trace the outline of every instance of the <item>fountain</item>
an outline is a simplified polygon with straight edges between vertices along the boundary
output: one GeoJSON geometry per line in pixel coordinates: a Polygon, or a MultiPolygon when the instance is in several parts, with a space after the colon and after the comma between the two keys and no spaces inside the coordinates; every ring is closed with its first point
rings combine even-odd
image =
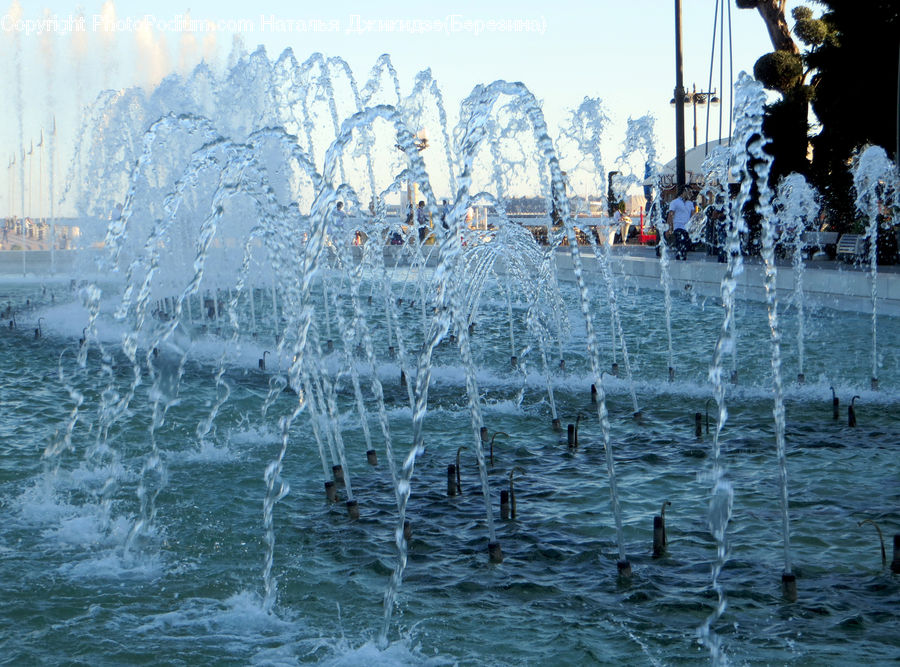
{"type": "MultiPolygon", "coordinates": [[[[721,298],[671,288],[679,279],[664,250],[647,289],[622,289],[624,265],[571,208],[562,158],[537,102],[524,85],[500,82],[474,88],[451,129],[439,87],[426,70],[405,97],[389,57],[381,56],[363,86],[342,60],[315,55],[300,64],[288,50],[273,62],[258,49],[218,76],[205,66],[165,80],[154,90],[101,94],[91,106],[64,193],[85,215],[108,219],[102,251],[83,250],[92,274],[3,278],[0,287],[12,328],[2,330],[0,500],[7,516],[0,530],[9,660],[53,662],[87,654],[125,663],[176,652],[190,662],[325,662],[330,664],[585,662],[677,662],[696,660],[702,643],[717,662],[852,661],[863,644],[871,660],[892,660],[897,580],[861,547],[857,523],[870,515],[897,534],[895,455],[900,356],[884,343],[861,371],[863,354],[899,331],[897,316],[880,313],[876,291],[865,315],[807,303],[796,261],[790,312],[779,318],[776,217],[797,230],[810,194],[795,179],[775,193],[765,187],[766,172],[737,149],[715,158],[742,183],[737,199],[717,202],[728,211],[727,265],[715,265],[721,298]],[[752,177],[763,192],[765,278],[750,297],[740,235],[752,177]],[[514,181],[544,193],[547,245],[541,244],[508,207],[514,181]],[[416,191],[433,221],[424,240],[395,203],[407,192],[416,191]],[[856,429],[828,417],[825,402],[831,387],[851,407],[856,429]],[[778,567],[793,579],[795,595],[784,596],[770,575],[778,567]],[[699,402],[715,403],[713,432],[702,430],[699,402]],[[782,383],[781,368],[795,362],[804,383],[782,383]],[[466,224],[469,208],[487,211],[488,225],[466,224]],[[490,623],[493,640],[473,642],[490,623]],[[437,206],[443,192],[453,193],[446,211],[437,206]],[[611,324],[607,349],[598,323],[611,324]],[[492,440],[507,436],[496,458],[492,440]]],[[[600,101],[587,98],[560,137],[579,146],[577,160],[601,185],[606,173],[598,146],[604,122],[600,101]]],[[[872,217],[886,206],[884,161],[873,154],[859,163],[860,209],[872,217]]],[[[744,79],[737,135],[761,164],[758,89],[744,79]]],[[[626,151],[655,163],[651,118],[633,123],[626,151]]]]}

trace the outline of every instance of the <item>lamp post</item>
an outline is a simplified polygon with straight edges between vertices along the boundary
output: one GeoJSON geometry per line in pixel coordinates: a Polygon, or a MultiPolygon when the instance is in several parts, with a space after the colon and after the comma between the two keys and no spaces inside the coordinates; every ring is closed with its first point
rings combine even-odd
{"type": "MultiPolygon", "coordinates": [[[[676,128],[676,175],[677,193],[681,192],[685,185],[684,104],[675,104],[676,128]]],[[[685,95],[683,83],[682,50],[681,5],[681,0],[675,0],[675,48],[676,80],[673,100],[682,100],[685,95]]]]}
{"type": "MultiPolygon", "coordinates": [[[[681,97],[685,106],[690,104],[693,108],[693,147],[696,148],[698,144],[697,135],[697,106],[706,104],[715,105],[719,104],[720,100],[715,90],[711,91],[697,91],[695,83],[691,93],[686,93],[681,97]]],[[[670,101],[670,105],[677,106],[677,98],[673,97],[670,101]]]]}

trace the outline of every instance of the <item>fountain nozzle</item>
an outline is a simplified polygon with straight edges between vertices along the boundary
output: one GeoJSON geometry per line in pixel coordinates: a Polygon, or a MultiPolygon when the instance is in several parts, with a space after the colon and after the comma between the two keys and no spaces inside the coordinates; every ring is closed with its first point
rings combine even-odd
{"type": "Polygon", "coordinates": [[[618,372],[619,368],[618,363],[614,362],[613,362],[611,366],[611,374],[616,377],[618,377],[618,372]]]}
{"type": "Polygon", "coordinates": [[[879,382],[878,378],[872,376],[871,381],[871,390],[874,391],[878,391],[879,389],[879,382]]]}
{"type": "Polygon", "coordinates": [[[491,466],[495,465],[494,464],[494,458],[493,454],[494,446],[494,440],[498,435],[502,435],[508,437],[509,437],[509,434],[504,432],[495,432],[490,439],[490,447],[489,451],[490,461],[491,466]]]}
{"type": "Polygon", "coordinates": [[[790,602],[796,602],[797,598],[797,590],[796,577],[793,573],[785,572],[782,575],[782,591],[785,599],[790,602]]]}
{"type": "Polygon", "coordinates": [[[264,371],[266,370],[266,357],[270,352],[266,349],[263,354],[263,357],[258,360],[258,364],[259,370],[264,371]]]}
{"type": "Polygon", "coordinates": [[[797,383],[801,385],[805,384],[805,374],[803,373],[798,373],[797,378],[797,383]]]}
{"type": "Polygon", "coordinates": [[[336,486],[334,482],[329,480],[324,483],[326,492],[326,496],[329,502],[335,503],[337,499],[336,486]]]}
{"type": "MultiPolygon", "coordinates": [[[[887,563],[885,546],[882,532],[879,526],[871,519],[865,519],[858,523],[859,527],[867,523],[868,523],[874,526],[878,534],[880,542],[882,563],[882,567],[886,567],[887,563]]],[[[896,560],[896,547],[899,536],[895,536],[895,562],[896,560]]],[[[892,561],[892,568],[894,567],[894,563],[892,561]]]]}
{"type": "Polygon", "coordinates": [[[657,558],[661,557],[665,554],[667,546],[667,537],[665,523],[665,510],[667,506],[671,506],[671,501],[665,500],[662,505],[660,514],[653,517],[653,557],[657,558]]]}
{"type": "Polygon", "coordinates": [[[669,366],[668,369],[668,379],[669,383],[674,382],[675,376],[675,371],[674,367],[669,366]]]}
{"type": "Polygon", "coordinates": [[[618,577],[621,579],[630,579],[632,576],[632,569],[629,561],[625,560],[617,561],[617,567],[618,577]]]}
{"type": "Polygon", "coordinates": [[[447,468],[447,494],[449,498],[457,495],[457,472],[455,464],[449,464],[447,468]]]}
{"type": "Polygon", "coordinates": [[[512,368],[517,368],[518,366],[518,358],[516,355],[512,355],[511,358],[511,364],[512,368]]]}
{"type": "Polygon", "coordinates": [[[830,388],[832,392],[832,397],[833,417],[834,421],[839,419],[839,403],[840,403],[839,399],[836,395],[836,393],[833,386],[830,388]]]}
{"type": "Polygon", "coordinates": [[[367,463],[372,466],[377,466],[378,464],[377,452],[373,449],[366,450],[367,463]]]}
{"type": "Polygon", "coordinates": [[[510,515],[509,492],[505,489],[500,491],[500,512],[501,520],[505,521],[510,519],[510,515]]]}
{"type": "Polygon", "coordinates": [[[851,403],[848,407],[848,426],[853,427],[857,426],[857,422],[855,410],[854,403],[856,399],[861,398],[857,395],[852,397],[851,403]]]}
{"type": "Polygon", "coordinates": [[[591,384],[590,394],[591,396],[591,404],[595,406],[597,402],[598,392],[595,384],[591,384]]]}
{"type": "Polygon", "coordinates": [[[703,415],[699,412],[695,412],[694,416],[695,428],[695,437],[699,439],[702,437],[703,428],[702,423],[703,415]]]}
{"type": "Polygon", "coordinates": [[[39,339],[42,336],[41,321],[44,317],[39,317],[37,322],[38,326],[35,330],[34,337],[35,339],[39,339]]]}
{"type": "Polygon", "coordinates": [[[342,465],[338,464],[332,466],[333,476],[335,483],[343,484],[345,479],[343,470],[342,465]]]}
{"type": "Polygon", "coordinates": [[[351,520],[358,520],[360,517],[358,502],[354,499],[352,500],[348,500],[346,504],[348,515],[351,520]]]}
{"type": "Polygon", "coordinates": [[[560,431],[561,429],[561,422],[559,418],[553,418],[552,421],[552,427],[554,431],[560,431]]]}
{"type": "Polygon", "coordinates": [[[488,546],[490,562],[499,564],[503,562],[503,556],[501,547],[499,542],[489,542],[488,546]]]}
{"type": "Polygon", "coordinates": [[[893,538],[893,556],[891,564],[891,571],[895,574],[900,574],[900,534],[895,534],[893,538]]]}

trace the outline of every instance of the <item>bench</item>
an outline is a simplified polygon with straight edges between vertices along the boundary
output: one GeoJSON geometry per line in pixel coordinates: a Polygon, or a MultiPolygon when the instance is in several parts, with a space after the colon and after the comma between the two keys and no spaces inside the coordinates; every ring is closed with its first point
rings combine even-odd
{"type": "Polygon", "coordinates": [[[836,258],[852,262],[864,256],[866,249],[865,236],[856,234],[843,234],[838,241],[836,248],[836,258]]]}
{"type": "Polygon", "coordinates": [[[835,248],[838,241],[839,234],[836,232],[819,232],[807,231],[802,234],[802,247],[808,258],[812,258],[819,253],[825,253],[832,258],[835,256],[835,248]]]}

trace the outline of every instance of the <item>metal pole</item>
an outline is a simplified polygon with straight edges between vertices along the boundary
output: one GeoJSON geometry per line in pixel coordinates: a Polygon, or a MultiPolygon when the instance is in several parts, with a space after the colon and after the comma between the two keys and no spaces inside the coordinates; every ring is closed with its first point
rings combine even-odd
{"type": "Polygon", "coordinates": [[[691,96],[691,100],[693,108],[693,147],[696,148],[697,146],[697,115],[696,111],[697,101],[696,85],[693,86],[693,91],[691,96]]]}
{"type": "Polygon", "coordinates": [[[676,52],[675,56],[676,72],[676,81],[674,95],[675,99],[676,133],[676,171],[677,193],[681,192],[685,186],[685,153],[684,120],[684,99],[685,93],[683,83],[681,8],[681,0],[675,0],[675,42],[676,52]]]}

